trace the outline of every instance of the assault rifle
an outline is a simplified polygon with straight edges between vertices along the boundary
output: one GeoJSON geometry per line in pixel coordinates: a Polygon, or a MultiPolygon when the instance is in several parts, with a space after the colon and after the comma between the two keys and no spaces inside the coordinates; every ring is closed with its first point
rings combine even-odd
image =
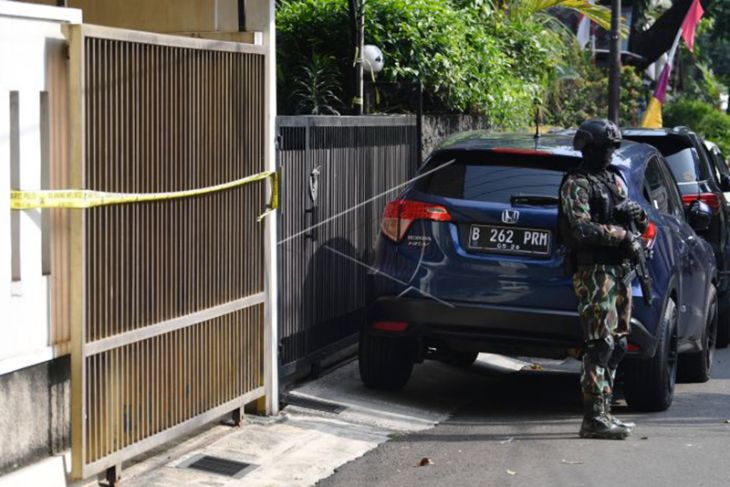
{"type": "MultiPolygon", "coordinates": [[[[636,267],[635,271],[631,273],[631,277],[635,272],[639,279],[644,300],[647,305],[650,306],[652,302],[652,280],[648,270],[646,261],[647,259],[647,248],[642,244],[642,249],[636,257],[635,261],[636,267]]],[[[632,220],[630,224],[630,231],[636,234],[640,234],[637,230],[635,222],[632,220]]]]}

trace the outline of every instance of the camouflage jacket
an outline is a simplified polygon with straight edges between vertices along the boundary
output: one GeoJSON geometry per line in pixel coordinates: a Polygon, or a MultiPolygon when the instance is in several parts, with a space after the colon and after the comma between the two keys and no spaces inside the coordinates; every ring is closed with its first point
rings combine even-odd
{"type": "MultiPolygon", "coordinates": [[[[620,225],[597,222],[592,216],[591,205],[593,193],[592,184],[584,174],[574,173],[566,176],[560,189],[560,196],[563,214],[569,223],[571,235],[574,240],[584,245],[594,246],[617,247],[622,243],[626,234],[626,229],[620,225]]],[[[609,173],[615,181],[617,189],[617,202],[625,200],[628,196],[628,191],[625,183],[618,174],[609,173]]]]}

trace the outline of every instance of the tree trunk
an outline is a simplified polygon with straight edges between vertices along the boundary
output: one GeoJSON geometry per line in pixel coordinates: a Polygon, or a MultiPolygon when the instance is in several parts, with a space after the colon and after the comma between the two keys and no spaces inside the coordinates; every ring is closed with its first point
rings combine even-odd
{"type": "Polygon", "coordinates": [[[352,57],[354,64],[353,82],[351,99],[354,111],[358,115],[362,114],[363,104],[363,78],[362,63],[357,61],[361,58],[361,52],[364,34],[363,32],[364,26],[364,0],[348,0],[348,10],[350,21],[350,25],[352,57]]]}

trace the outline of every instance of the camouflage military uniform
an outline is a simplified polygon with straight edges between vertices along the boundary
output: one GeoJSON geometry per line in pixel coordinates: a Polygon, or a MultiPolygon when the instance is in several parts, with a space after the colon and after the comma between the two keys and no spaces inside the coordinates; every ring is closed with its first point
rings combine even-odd
{"type": "Polygon", "coordinates": [[[635,425],[622,421],[611,414],[611,402],[615,372],[628,347],[626,336],[630,332],[631,290],[625,282],[632,261],[639,259],[644,250],[643,242],[635,230],[642,231],[647,222],[646,214],[639,204],[629,199],[627,188],[620,174],[612,164],[615,151],[621,147],[622,134],[614,122],[604,119],[592,119],[582,123],[573,137],[573,149],[581,152],[582,161],[579,167],[567,174],[560,188],[561,203],[558,221],[560,238],[569,248],[568,261],[574,264],[573,286],[578,300],[578,310],[585,340],[581,381],[583,396],[584,415],[579,433],[580,438],[611,439],[625,439],[635,425]]]}
{"type": "MultiPolygon", "coordinates": [[[[631,301],[631,291],[624,282],[624,278],[629,270],[626,264],[609,265],[605,264],[579,265],[572,279],[578,302],[579,316],[586,342],[605,339],[616,340],[630,332],[631,301]]],[[[582,226],[592,245],[618,248],[624,239],[626,231],[622,226],[595,222],[591,215],[591,182],[583,174],[572,174],[567,176],[560,190],[562,210],[571,227],[582,226]]],[[[612,394],[615,369],[600,366],[586,353],[583,358],[581,386],[584,399],[604,397],[612,394]]],[[[610,174],[616,183],[620,200],[628,198],[625,184],[618,175],[610,174]]]]}

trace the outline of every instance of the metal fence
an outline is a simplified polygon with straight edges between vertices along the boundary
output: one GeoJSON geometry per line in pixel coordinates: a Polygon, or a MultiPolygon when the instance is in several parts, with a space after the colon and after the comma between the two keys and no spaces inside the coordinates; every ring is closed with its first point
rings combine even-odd
{"type": "Polygon", "coordinates": [[[418,142],[416,116],[364,116],[360,117],[284,116],[277,118],[278,147],[277,158],[281,173],[281,207],[278,226],[280,377],[285,381],[309,372],[327,357],[355,343],[369,297],[367,276],[373,245],[379,232],[379,224],[385,204],[398,195],[397,191],[387,191],[414,176],[418,162],[418,142]]]}
{"type": "MultiPolygon", "coordinates": [[[[264,395],[265,274],[264,227],[255,220],[267,208],[265,180],[221,192],[181,199],[100,207],[69,213],[72,342],[72,418],[73,476],[79,479],[118,465],[127,459],[264,395]]],[[[113,192],[154,193],[212,186],[264,171],[265,129],[264,47],[198,40],[74,24],[68,30],[70,47],[72,160],[69,183],[76,187],[113,192]]]]}

